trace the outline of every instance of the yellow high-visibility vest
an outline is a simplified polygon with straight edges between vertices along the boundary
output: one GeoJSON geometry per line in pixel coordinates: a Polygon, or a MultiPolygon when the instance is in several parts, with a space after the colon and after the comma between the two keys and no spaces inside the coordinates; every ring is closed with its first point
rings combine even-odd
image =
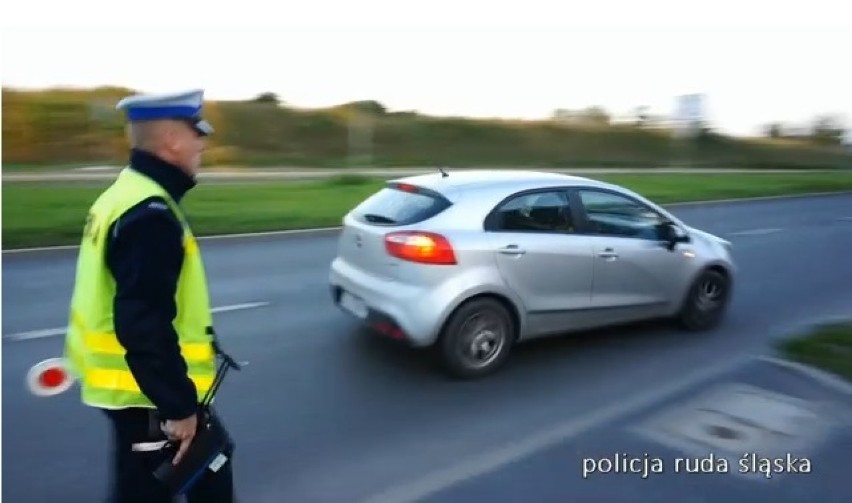
{"type": "Polygon", "coordinates": [[[146,176],[126,167],[110,187],[95,201],[89,211],[80,247],[76,273],[76,280],[70,307],[70,316],[65,343],[65,359],[69,369],[80,381],[82,402],[88,405],[111,409],[131,407],[155,408],[151,400],[142,393],[124,358],[125,350],[116,337],[113,321],[113,300],[117,288],[105,260],[107,233],[112,223],[131,207],[152,196],[162,197],[183,224],[184,234],[183,244],[185,253],[176,293],[177,315],[173,323],[179,338],[181,353],[187,365],[189,378],[195,383],[199,401],[210,388],[215,376],[215,353],[213,343],[212,317],[204,268],[196,240],[179,206],[163,188],[146,176]]]}

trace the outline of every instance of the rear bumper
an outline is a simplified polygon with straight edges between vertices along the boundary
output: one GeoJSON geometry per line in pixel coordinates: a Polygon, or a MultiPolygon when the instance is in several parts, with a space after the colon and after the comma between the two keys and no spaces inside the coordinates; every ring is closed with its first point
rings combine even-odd
{"type": "Polygon", "coordinates": [[[433,344],[437,337],[447,305],[439,302],[440,292],[435,289],[418,288],[389,279],[379,278],[365,274],[337,257],[331,264],[329,276],[330,292],[334,303],[342,310],[378,332],[416,347],[424,347],[433,344]],[[341,304],[341,296],[345,292],[364,302],[364,311],[356,313],[351,311],[341,304]]]}
{"type": "MultiPolygon", "coordinates": [[[[339,286],[331,285],[330,289],[333,302],[342,310],[355,318],[371,329],[382,335],[392,339],[407,343],[412,344],[411,338],[405,331],[394,317],[369,305],[366,306],[366,312],[364,316],[352,312],[341,305],[341,298],[344,292],[343,288],[339,286]]],[[[347,290],[345,291],[351,294],[352,293],[347,290]]]]}

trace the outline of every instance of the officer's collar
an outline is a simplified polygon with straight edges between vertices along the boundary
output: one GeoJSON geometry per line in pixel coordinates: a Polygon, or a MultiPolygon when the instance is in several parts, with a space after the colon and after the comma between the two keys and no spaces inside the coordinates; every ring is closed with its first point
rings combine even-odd
{"type": "Polygon", "coordinates": [[[138,149],[131,149],[130,164],[131,168],[147,176],[163,187],[176,202],[179,202],[186,193],[196,185],[196,181],[179,167],[167,162],[152,154],[138,149]]]}

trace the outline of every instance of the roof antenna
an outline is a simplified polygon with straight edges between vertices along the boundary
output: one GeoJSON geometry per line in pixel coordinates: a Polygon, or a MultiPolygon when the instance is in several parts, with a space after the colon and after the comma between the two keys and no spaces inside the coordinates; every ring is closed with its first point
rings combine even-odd
{"type": "Polygon", "coordinates": [[[443,168],[439,167],[438,168],[442,176],[442,178],[445,178],[449,176],[447,172],[445,172],[443,168]]]}

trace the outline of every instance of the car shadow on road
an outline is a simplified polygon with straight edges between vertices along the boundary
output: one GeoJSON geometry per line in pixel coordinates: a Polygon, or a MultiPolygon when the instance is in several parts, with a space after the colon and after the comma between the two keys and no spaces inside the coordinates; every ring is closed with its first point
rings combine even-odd
{"type": "Polygon", "coordinates": [[[586,354],[591,355],[599,351],[608,351],[616,347],[621,351],[629,351],[631,347],[654,345],[667,345],[683,338],[685,334],[672,326],[671,322],[654,320],[638,322],[596,329],[562,333],[522,342],[514,348],[513,359],[518,360],[525,359],[539,365],[543,361],[531,361],[552,358],[561,358],[569,354],[586,354]]]}
{"type": "MultiPolygon", "coordinates": [[[[528,372],[560,367],[579,361],[595,360],[600,361],[609,360],[614,349],[621,355],[637,351],[645,352],[652,348],[683,344],[691,339],[712,337],[715,331],[699,334],[692,334],[680,330],[669,321],[652,320],[598,329],[559,334],[520,343],[514,348],[507,366],[487,380],[513,378],[528,372]]],[[[434,351],[429,349],[411,348],[398,341],[387,339],[367,329],[357,329],[353,330],[353,356],[359,359],[366,367],[384,374],[389,372],[396,378],[407,380],[444,380],[448,378],[444,373],[434,351]]]]}
{"type": "Polygon", "coordinates": [[[369,367],[391,372],[404,379],[406,375],[423,378],[440,372],[440,367],[433,355],[433,351],[428,348],[413,348],[402,342],[385,337],[367,328],[353,328],[354,341],[353,350],[369,367]]]}

